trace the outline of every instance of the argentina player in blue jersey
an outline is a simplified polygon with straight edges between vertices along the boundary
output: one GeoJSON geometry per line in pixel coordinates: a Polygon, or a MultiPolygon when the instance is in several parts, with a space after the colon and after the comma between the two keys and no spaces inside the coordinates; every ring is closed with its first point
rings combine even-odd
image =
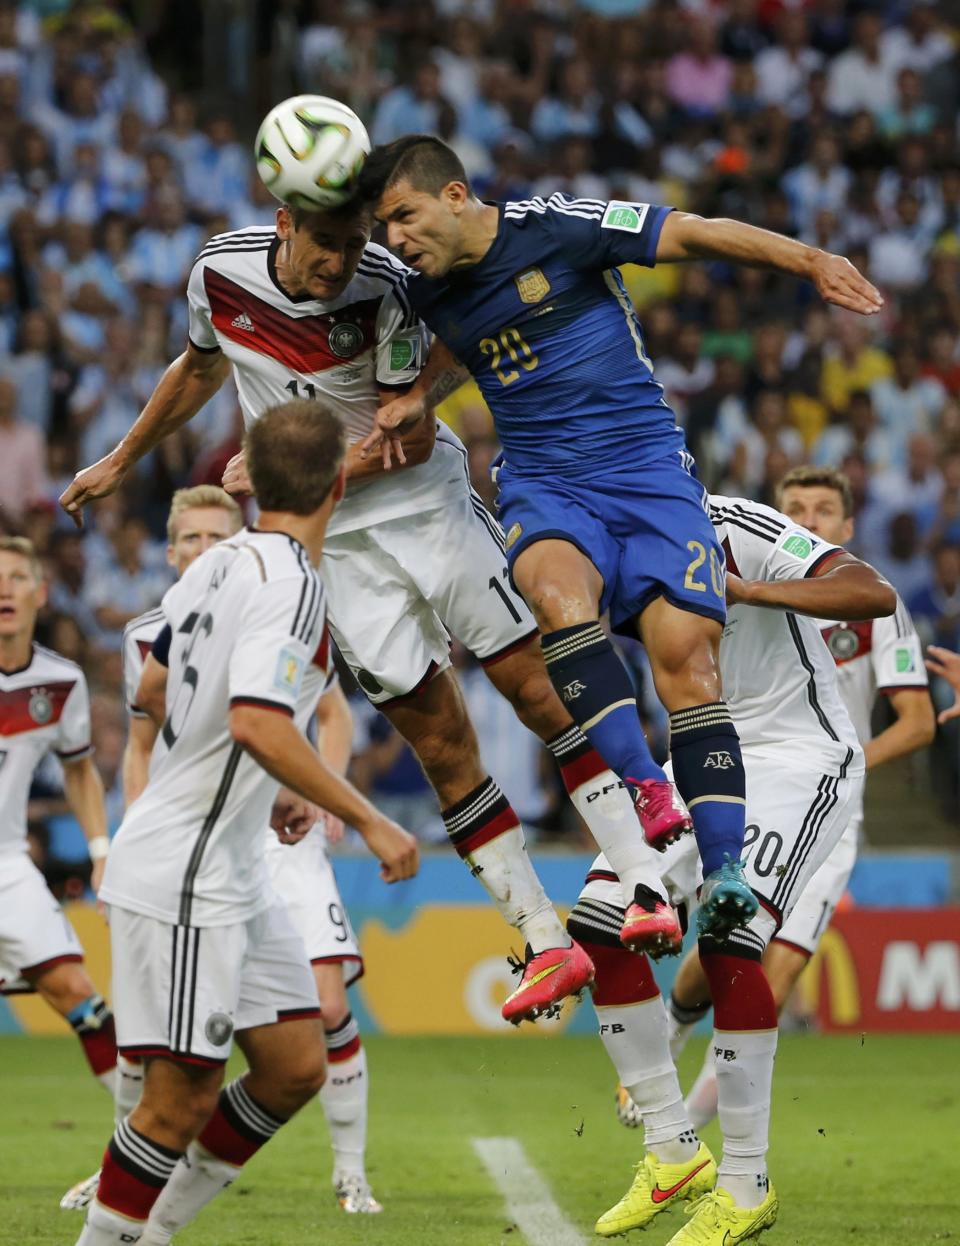
{"type": "MultiPolygon", "coordinates": [[[[644,348],[642,332],[616,266],[719,257],[778,269],[812,279],[825,299],[867,314],[880,310],[881,296],[846,260],[737,222],[708,220],[655,205],[551,197],[492,206],[475,199],[457,156],[439,140],[414,134],[371,153],[360,186],[387,230],[389,244],[415,272],[405,283],[411,305],[451,352],[450,385],[458,378],[457,360],[473,375],[492,411],[503,450],[498,476],[500,517],[505,527],[512,578],[536,615],[550,676],[573,717],[601,755],[634,793],[644,829],[654,846],[662,847],[693,821],[705,875],[699,929],[716,937],[749,920],[758,905],[739,868],[744,828],[744,777],[738,737],[722,697],[717,653],[725,616],[725,569],[691,457],[644,348]],[[632,682],[597,620],[608,609],[613,630],[641,637],[647,649],[659,698],[670,714],[673,772],[688,815],[650,754],[636,711],[632,682]]],[[[390,454],[390,434],[423,416],[418,401],[401,398],[379,410],[378,430],[367,442],[390,454]]]]}

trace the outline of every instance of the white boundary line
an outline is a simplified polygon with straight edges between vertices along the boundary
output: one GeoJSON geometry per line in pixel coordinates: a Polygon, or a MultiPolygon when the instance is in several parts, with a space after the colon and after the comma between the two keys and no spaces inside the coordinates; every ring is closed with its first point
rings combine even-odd
{"type": "Polygon", "coordinates": [[[584,1240],[556,1203],[546,1182],[529,1160],[521,1143],[513,1137],[471,1138],[473,1149],[503,1196],[508,1213],[518,1226],[531,1246],[584,1246],[584,1240]]]}

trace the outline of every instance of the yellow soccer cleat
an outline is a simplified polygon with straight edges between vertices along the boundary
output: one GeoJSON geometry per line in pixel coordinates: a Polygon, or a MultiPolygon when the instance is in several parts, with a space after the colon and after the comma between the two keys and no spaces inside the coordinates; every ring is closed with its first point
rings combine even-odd
{"type": "Polygon", "coordinates": [[[668,1242],[666,1246],[734,1246],[769,1229],[776,1220],[779,1204],[775,1190],[771,1184],[764,1202],[755,1208],[743,1209],[737,1206],[729,1193],[721,1187],[705,1194],[686,1210],[689,1220],[668,1242]]]}
{"type": "Polygon", "coordinates": [[[697,1198],[712,1190],[716,1182],[717,1166],[709,1149],[701,1142],[695,1155],[685,1163],[671,1164],[661,1162],[653,1152],[648,1152],[639,1165],[631,1187],[619,1202],[600,1217],[595,1226],[595,1232],[601,1236],[612,1237],[646,1225],[659,1213],[679,1202],[697,1198]]]}

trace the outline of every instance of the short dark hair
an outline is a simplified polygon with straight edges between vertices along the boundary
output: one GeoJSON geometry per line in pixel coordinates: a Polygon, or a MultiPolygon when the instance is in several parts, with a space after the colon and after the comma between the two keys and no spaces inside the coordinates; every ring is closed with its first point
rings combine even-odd
{"type": "Polygon", "coordinates": [[[359,180],[359,194],[366,202],[376,203],[387,189],[400,181],[408,181],[412,188],[435,197],[451,182],[461,182],[470,189],[468,177],[461,161],[452,149],[440,140],[430,135],[416,134],[403,137],[389,144],[374,148],[364,163],[359,180]]]}
{"type": "Polygon", "coordinates": [[[282,204],[290,214],[295,231],[305,226],[309,227],[320,218],[332,218],[338,221],[356,219],[358,223],[362,221],[369,224],[370,204],[358,195],[354,195],[343,203],[321,208],[307,208],[287,203],[282,204]]]}
{"type": "Polygon", "coordinates": [[[325,501],[338,474],[346,452],[345,432],[339,417],[322,403],[310,400],[295,400],[268,409],[247,431],[243,440],[247,468],[260,510],[307,515],[314,513],[325,501]]]}
{"type": "Polygon", "coordinates": [[[848,476],[840,470],[828,467],[819,467],[807,465],[801,465],[790,470],[779,482],[776,492],[777,506],[781,505],[784,492],[787,488],[794,487],[806,488],[821,487],[834,490],[841,496],[844,518],[852,517],[854,508],[852,488],[848,476]]]}

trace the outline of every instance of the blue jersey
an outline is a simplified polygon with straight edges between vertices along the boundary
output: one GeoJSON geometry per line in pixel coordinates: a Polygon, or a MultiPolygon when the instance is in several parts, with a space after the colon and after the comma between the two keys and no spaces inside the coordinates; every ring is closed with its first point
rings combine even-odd
{"type": "Polygon", "coordinates": [[[498,234],[479,263],[436,280],[414,273],[406,283],[410,301],[423,320],[473,374],[492,412],[507,463],[522,474],[582,477],[628,461],[638,467],[684,449],[683,438],[646,354],[640,325],[615,266],[626,263],[654,265],[658,238],[670,208],[637,203],[575,199],[557,193],[549,198],[501,204],[498,234]]]}

